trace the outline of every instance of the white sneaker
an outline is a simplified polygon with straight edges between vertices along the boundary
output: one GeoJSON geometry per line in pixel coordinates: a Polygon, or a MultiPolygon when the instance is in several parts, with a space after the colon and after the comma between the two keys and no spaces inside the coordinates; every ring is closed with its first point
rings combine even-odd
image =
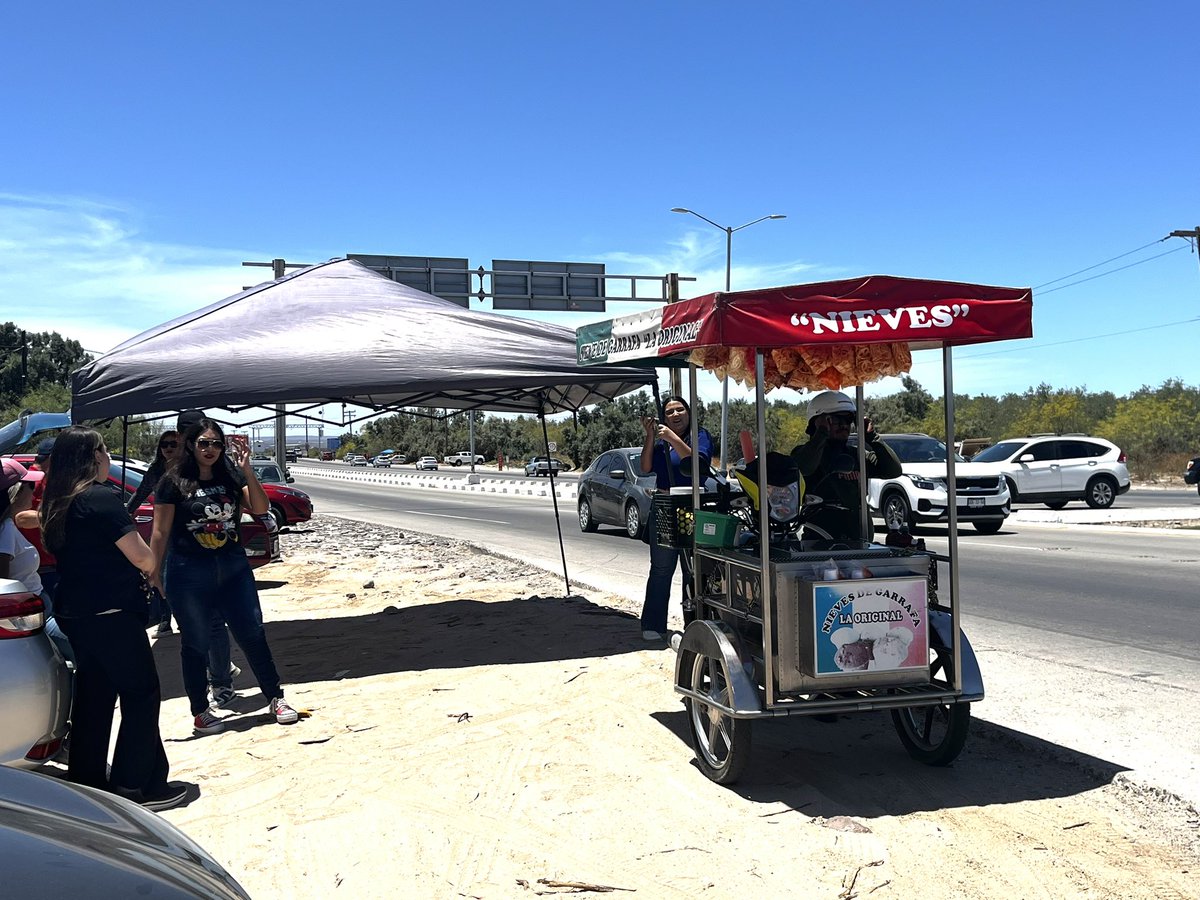
{"type": "Polygon", "coordinates": [[[299,716],[297,711],[289,705],[283,697],[278,697],[270,701],[270,711],[275,716],[277,723],[285,725],[297,723],[299,716]]]}

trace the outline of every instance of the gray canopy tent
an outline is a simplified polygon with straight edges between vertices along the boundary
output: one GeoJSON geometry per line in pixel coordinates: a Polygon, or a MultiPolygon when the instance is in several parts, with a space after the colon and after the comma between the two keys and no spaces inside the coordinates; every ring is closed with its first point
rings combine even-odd
{"type": "Polygon", "coordinates": [[[221,408],[234,412],[294,403],[310,409],[328,403],[354,404],[381,413],[419,406],[465,411],[472,410],[535,414],[542,418],[551,413],[575,410],[656,383],[652,369],[577,366],[574,331],[560,326],[468,309],[392,281],[353,260],[334,260],[252,288],[141,333],[72,374],[72,420],[82,422],[190,408],[221,408]]]}

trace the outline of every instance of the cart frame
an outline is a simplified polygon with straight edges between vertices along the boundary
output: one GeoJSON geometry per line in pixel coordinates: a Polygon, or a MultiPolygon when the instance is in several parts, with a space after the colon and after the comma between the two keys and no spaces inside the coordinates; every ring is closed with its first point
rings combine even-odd
{"type": "MultiPolygon", "coordinates": [[[[820,302],[833,309],[808,336],[814,344],[907,341],[911,349],[941,348],[947,458],[948,552],[944,555],[918,551],[932,570],[927,615],[930,663],[928,680],[888,680],[888,674],[873,674],[869,684],[854,684],[854,678],[822,688],[781,689],[777,646],[786,636],[779,633],[780,602],[773,574],[768,504],[760,501],[758,558],[739,550],[691,546],[692,609],[685,604],[685,631],[676,643],[674,690],[684,699],[699,764],[709,779],[726,784],[738,778],[749,757],[749,720],[788,716],[890,710],[903,743],[915,759],[934,765],[949,764],[962,748],[969,723],[969,704],[984,699],[982,675],[970,644],[958,624],[961,620],[956,466],[954,456],[953,347],[958,344],[1032,336],[1032,290],[872,276],[865,279],[747,292],[715,294],[660,309],[658,333],[645,334],[648,319],[654,329],[654,312],[611,322],[617,355],[596,353],[596,325],[577,331],[580,364],[633,361],[646,364],[699,347],[743,346],[753,350],[758,459],[766,454],[765,354],[772,348],[809,344],[777,323],[764,325],[766,314],[784,315],[796,302],[820,302]],[[969,329],[952,320],[934,341],[916,312],[908,316],[913,329],[862,328],[878,315],[900,324],[908,307],[876,308],[899,297],[953,305],[963,324],[973,314],[969,329]],[[730,596],[731,577],[723,577],[724,594],[705,593],[704,566],[737,566],[757,571],[761,617],[735,608],[730,596]],[[945,741],[931,739],[932,709],[948,712],[945,741]],[[625,321],[643,333],[616,338],[625,321]],[[848,323],[847,333],[857,324],[856,340],[847,341],[837,326],[848,323]],[[761,626],[761,640],[752,644],[746,634],[761,626]],[[742,317],[732,314],[744,300],[750,314],[742,317]],[[671,326],[691,315],[693,323],[671,326]]],[[[865,441],[858,442],[861,533],[872,535],[872,518],[868,504],[865,441]]],[[[857,434],[864,434],[864,392],[861,380],[855,383],[857,434]]],[[[692,506],[701,509],[699,458],[692,455],[692,506]]],[[[688,363],[688,388],[694,409],[697,392],[697,365],[688,363]]],[[[766,497],[766,465],[759,465],[759,498],[766,497]]],[[[691,417],[691,447],[697,444],[699,423],[691,417]]],[[[804,322],[809,313],[792,313],[790,323],[804,322]]],[[[863,551],[878,553],[885,549],[869,542],[863,551]]]]}

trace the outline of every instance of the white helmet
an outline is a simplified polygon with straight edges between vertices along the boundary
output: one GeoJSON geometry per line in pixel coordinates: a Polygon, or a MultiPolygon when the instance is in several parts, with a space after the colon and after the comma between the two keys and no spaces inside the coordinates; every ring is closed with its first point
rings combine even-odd
{"type": "Polygon", "coordinates": [[[856,408],[854,402],[848,395],[839,391],[828,390],[817,394],[808,402],[807,416],[810,421],[816,416],[834,413],[856,413],[856,408]]]}

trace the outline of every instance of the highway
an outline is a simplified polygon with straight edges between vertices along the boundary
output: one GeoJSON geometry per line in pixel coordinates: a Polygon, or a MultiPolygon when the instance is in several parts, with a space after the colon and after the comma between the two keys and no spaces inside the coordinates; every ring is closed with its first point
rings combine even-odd
{"type": "MultiPolygon", "coordinates": [[[[1200,535],[1196,530],[1028,524],[1013,518],[999,534],[985,537],[965,528],[960,536],[963,625],[983,668],[988,695],[976,715],[1014,732],[1021,732],[1121,765],[1157,786],[1200,804],[1200,707],[1193,700],[1200,680],[1200,535]]],[[[422,489],[316,477],[295,466],[296,486],[310,493],[319,513],[415,531],[455,537],[550,571],[563,572],[551,497],[422,489]]],[[[560,499],[558,511],[572,590],[601,589],[635,599],[642,595],[648,563],[646,547],[610,527],[588,535],[578,530],[573,499],[560,499]]],[[[930,549],[945,550],[945,528],[925,532],[930,549]]],[[[1195,499],[1180,492],[1181,510],[1195,509],[1195,499]]],[[[678,594],[671,610],[677,627],[678,594]]]]}

